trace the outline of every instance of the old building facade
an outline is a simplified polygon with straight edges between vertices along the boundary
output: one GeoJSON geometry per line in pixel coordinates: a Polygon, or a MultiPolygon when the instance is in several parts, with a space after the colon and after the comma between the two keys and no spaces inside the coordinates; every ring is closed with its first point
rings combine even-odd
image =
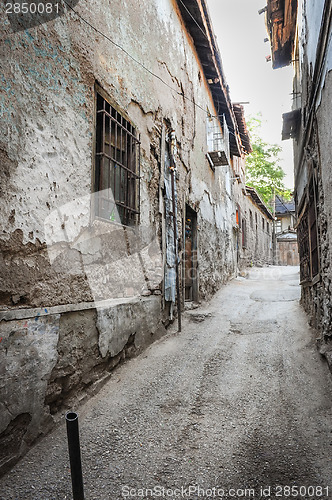
{"type": "Polygon", "coordinates": [[[276,261],[278,265],[288,265],[299,266],[299,255],[298,250],[296,224],[295,207],[295,203],[293,199],[286,201],[280,195],[276,195],[274,205],[275,209],[274,210],[276,219],[275,223],[276,241],[276,261]]]}
{"type": "Polygon", "coordinates": [[[255,265],[260,266],[273,264],[273,249],[272,245],[273,235],[273,216],[269,210],[263,202],[253,187],[237,185],[234,190],[234,195],[236,202],[236,239],[237,261],[239,269],[255,265]]]}
{"type": "Polygon", "coordinates": [[[139,2],[101,1],[91,9],[79,5],[62,16],[33,26],[13,25],[9,20],[3,23],[2,59],[8,61],[1,74],[1,125],[0,136],[1,172],[1,274],[0,351],[2,375],[0,385],[0,469],[5,470],[42,434],[50,429],[60,412],[95,390],[120,361],[137,353],[163,333],[176,314],[176,304],[208,298],[243,265],[270,260],[268,221],[264,227],[261,219],[271,217],[245,188],[244,157],[251,151],[241,109],[232,106],[209,16],[204,0],[148,0],[142,9],[139,2]],[[251,218],[257,216],[257,228],[251,226],[251,218]],[[259,243],[261,229],[264,234],[264,243],[259,243]]]}
{"type": "Polygon", "coordinates": [[[332,2],[329,0],[268,2],[267,13],[267,23],[271,41],[273,67],[277,68],[293,62],[295,73],[293,86],[294,100],[293,110],[283,115],[284,121],[282,135],[284,139],[292,138],[294,145],[295,198],[298,221],[297,224],[302,292],[302,304],[311,317],[312,323],[321,333],[321,346],[322,352],[328,351],[332,333],[331,295],[332,291],[331,274],[331,209],[332,205],[331,176],[331,159],[332,139],[330,121],[332,109],[332,72],[331,21],[332,2]]]}

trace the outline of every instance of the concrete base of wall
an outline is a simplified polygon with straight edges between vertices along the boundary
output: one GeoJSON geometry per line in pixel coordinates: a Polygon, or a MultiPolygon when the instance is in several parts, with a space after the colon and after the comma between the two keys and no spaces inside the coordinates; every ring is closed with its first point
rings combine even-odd
{"type": "Polygon", "coordinates": [[[166,331],[162,319],[161,296],[154,295],[147,297],[136,297],[118,300],[114,299],[97,303],[72,304],[41,309],[21,309],[2,311],[0,315],[0,364],[1,368],[0,393],[0,474],[5,472],[25,453],[38,437],[50,431],[65,411],[75,407],[84,399],[96,393],[116,366],[126,359],[135,356],[150,344],[164,335],[166,331]]]}

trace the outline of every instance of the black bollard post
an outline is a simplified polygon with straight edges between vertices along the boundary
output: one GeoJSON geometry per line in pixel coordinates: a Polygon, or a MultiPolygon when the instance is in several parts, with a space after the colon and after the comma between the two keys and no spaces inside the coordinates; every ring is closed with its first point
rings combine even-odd
{"type": "Polygon", "coordinates": [[[84,500],[84,494],[82,473],[81,460],[80,447],[79,436],[78,417],[78,413],[70,411],[65,414],[67,430],[68,446],[70,462],[73,496],[73,500],[84,500]]]}

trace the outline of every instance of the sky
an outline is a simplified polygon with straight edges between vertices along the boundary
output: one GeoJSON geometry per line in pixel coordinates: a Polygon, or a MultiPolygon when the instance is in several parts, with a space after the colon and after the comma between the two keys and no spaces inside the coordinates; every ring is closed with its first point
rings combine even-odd
{"type": "Polygon", "coordinates": [[[211,18],[221,55],[224,71],[229,88],[232,102],[250,102],[250,105],[244,105],[246,116],[262,114],[262,122],[261,136],[266,142],[277,144],[283,148],[280,156],[282,160],[281,165],[286,174],[284,181],[286,187],[293,188],[293,157],[291,140],[281,141],[282,114],[291,110],[292,103],[291,98],[293,71],[291,66],[273,71],[271,62],[266,62],[266,56],[270,55],[270,43],[263,40],[268,37],[265,25],[265,14],[258,15],[258,11],[266,5],[266,0],[207,0],[211,18]]]}

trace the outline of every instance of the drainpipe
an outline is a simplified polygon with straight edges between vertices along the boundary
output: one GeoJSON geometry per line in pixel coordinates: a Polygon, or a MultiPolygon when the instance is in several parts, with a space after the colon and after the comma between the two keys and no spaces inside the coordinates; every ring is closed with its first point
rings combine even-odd
{"type": "Polygon", "coordinates": [[[171,139],[170,146],[170,156],[171,162],[170,169],[171,173],[172,195],[172,202],[173,222],[174,244],[174,253],[176,276],[177,307],[178,325],[178,331],[181,332],[181,299],[179,277],[178,247],[178,236],[176,211],[175,188],[175,174],[176,168],[174,159],[175,141],[175,133],[173,129],[170,134],[171,139]]]}
{"type": "Polygon", "coordinates": [[[273,265],[276,265],[276,249],[277,245],[276,236],[276,224],[275,220],[276,208],[276,197],[275,186],[273,189],[273,227],[272,244],[272,248],[273,256],[272,254],[273,260],[272,258],[273,265]]]}

